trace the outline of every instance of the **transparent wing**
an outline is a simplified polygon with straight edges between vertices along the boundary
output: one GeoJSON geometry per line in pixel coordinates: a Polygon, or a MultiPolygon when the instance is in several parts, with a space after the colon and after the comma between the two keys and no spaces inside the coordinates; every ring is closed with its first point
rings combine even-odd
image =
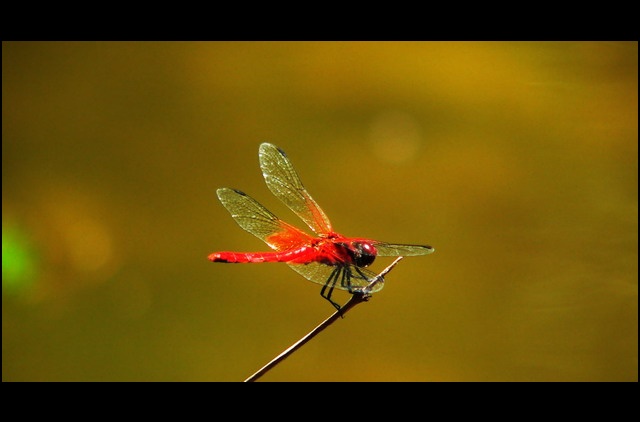
{"type": "Polygon", "coordinates": [[[259,149],[259,160],[265,181],[270,191],[298,216],[317,234],[327,233],[332,231],[331,223],[326,215],[305,189],[291,163],[284,152],[272,144],[262,143],[259,149]]]}
{"type": "Polygon", "coordinates": [[[377,250],[377,256],[413,256],[424,255],[432,253],[436,250],[432,247],[427,245],[415,245],[395,244],[391,244],[380,242],[372,242],[377,250]]]}
{"type": "MultiPolygon", "coordinates": [[[[307,264],[296,264],[292,263],[287,265],[307,279],[318,284],[325,285],[336,267],[316,262],[312,262],[307,264]]],[[[349,284],[342,286],[339,280],[335,285],[336,289],[351,291],[354,289],[361,288],[369,284],[372,279],[378,275],[363,268],[356,269],[356,267],[349,265],[345,265],[343,271],[347,271],[349,275],[349,284]]],[[[384,287],[384,283],[377,283],[371,291],[372,293],[380,290],[384,287]]]]}
{"type": "Polygon", "coordinates": [[[259,238],[269,245],[273,249],[279,251],[295,248],[309,243],[312,239],[308,234],[292,226],[281,220],[252,198],[244,193],[238,190],[227,188],[221,188],[217,190],[218,198],[234,219],[243,229],[259,238]]]}

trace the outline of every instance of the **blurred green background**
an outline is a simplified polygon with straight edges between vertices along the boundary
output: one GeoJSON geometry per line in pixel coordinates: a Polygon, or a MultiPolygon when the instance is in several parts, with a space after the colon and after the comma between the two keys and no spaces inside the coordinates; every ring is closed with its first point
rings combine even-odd
{"type": "MultiPolygon", "coordinates": [[[[2,381],[242,381],[324,319],[334,310],[319,294],[319,288],[282,264],[229,265],[207,262],[207,254],[219,250],[262,251],[269,247],[238,227],[216,198],[215,188],[226,186],[246,191],[283,219],[302,228],[304,224],[267,191],[258,166],[258,145],[266,140],[286,150],[307,188],[342,234],[401,243],[427,243],[437,248],[432,256],[406,258],[388,277],[384,288],[263,377],[264,381],[638,381],[638,42],[427,42],[2,42],[2,381]]],[[[380,257],[371,268],[380,271],[392,259],[380,257]]],[[[349,298],[342,292],[334,296],[342,303],[349,298]]]]}

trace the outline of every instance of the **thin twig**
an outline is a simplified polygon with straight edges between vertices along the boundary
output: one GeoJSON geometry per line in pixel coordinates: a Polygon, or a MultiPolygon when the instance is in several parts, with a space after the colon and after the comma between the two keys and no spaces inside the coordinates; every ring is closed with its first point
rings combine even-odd
{"type": "Polygon", "coordinates": [[[372,289],[376,284],[384,282],[384,276],[404,257],[399,257],[394,261],[379,274],[372,279],[370,283],[366,286],[361,291],[353,293],[348,302],[332,315],[303,337],[276,357],[271,361],[243,382],[251,382],[255,381],[311,339],[349,311],[353,307],[360,303],[368,301],[371,297],[370,293],[372,289]]]}

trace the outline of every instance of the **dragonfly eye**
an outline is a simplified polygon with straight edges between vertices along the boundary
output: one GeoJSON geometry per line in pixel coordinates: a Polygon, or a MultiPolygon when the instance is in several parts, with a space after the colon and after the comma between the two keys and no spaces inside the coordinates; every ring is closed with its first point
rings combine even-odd
{"type": "Polygon", "coordinates": [[[376,248],[372,244],[367,243],[353,242],[354,254],[353,258],[355,263],[358,267],[366,267],[372,264],[376,258],[377,252],[376,248]]]}

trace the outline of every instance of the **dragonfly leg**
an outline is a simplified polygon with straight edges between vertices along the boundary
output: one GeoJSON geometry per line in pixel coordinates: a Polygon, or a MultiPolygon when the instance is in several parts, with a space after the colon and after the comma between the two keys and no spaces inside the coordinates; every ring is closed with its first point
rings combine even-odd
{"type": "MultiPolygon", "coordinates": [[[[341,306],[332,300],[331,301],[331,296],[339,276],[342,269],[341,267],[336,267],[333,271],[325,284],[320,292],[321,296],[327,300],[339,311],[341,310],[341,306]],[[325,293],[328,286],[329,290],[325,296],[325,293]]],[[[342,275],[344,281],[344,272],[342,275]]]]}
{"type": "Polygon", "coordinates": [[[349,267],[345,267],[344,273],[343,277],[341,281],[341,286],[347,290],[348,292],[353,294],[356,290],[352,288],[351,279],[352,279],[352,275],[351,271],[349,267]]]}
{"type": "MultiPolygon", "coordinates": [[[[367,282],[365,283],[370,283],[372,280],[359,268],[360,267],[354,266],[353,267],[361,278],[367,282]]],[[[352,289],[350,283],[349,284],[349,289],[350,293],[362,292],[362,288],[352,289]]]]}

